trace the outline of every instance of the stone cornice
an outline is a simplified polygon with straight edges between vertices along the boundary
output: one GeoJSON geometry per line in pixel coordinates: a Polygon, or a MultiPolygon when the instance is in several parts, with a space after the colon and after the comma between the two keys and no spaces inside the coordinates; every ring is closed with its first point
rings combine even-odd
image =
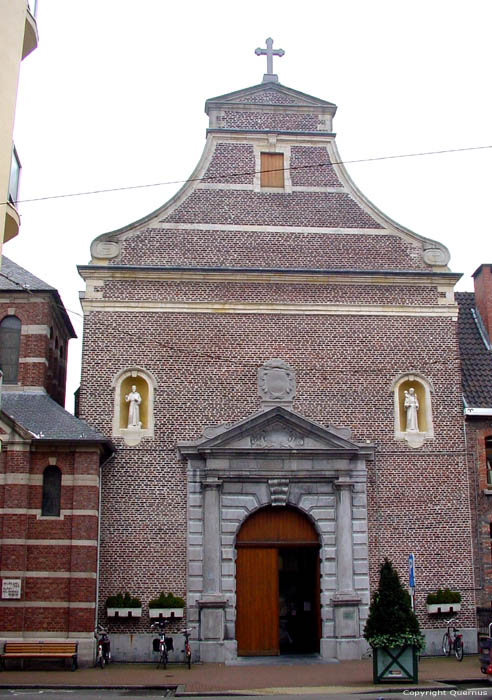
{"type": "Polygon", "coordinates": [[[146,300],[130,301],[105,300],[97,298],[82,298],[81,302],[84,313],[99,312],[129,313],[133,315],[137,313],[202,313],[241,314],[310,315],[341,315],[374,316],[388,315],[394,316],[437,317],[448,317],[456,321],[458,313],[457,304],[427,305],[422,306],[369,304],[365,305],[357,304],[320,304],[270,303],[212,302],[208,301],[200,302],[193,301],[173,302],[150,301],[146,300]]]}
{"type": "Polygon", "coordinates": [[[329,283],[346,284],[400,284],[422,286],[434,285],[453,286],[461,279],[461,273],[420,270],[393,270],[309,269],[271,268],[188,267],[141,265],[79,265],[77,269],[84,280],[120,280],[129,279],[167,281],[228,281],[249,283],[253,282],[268,283],[304,283],[325,284],[329,283]]]}

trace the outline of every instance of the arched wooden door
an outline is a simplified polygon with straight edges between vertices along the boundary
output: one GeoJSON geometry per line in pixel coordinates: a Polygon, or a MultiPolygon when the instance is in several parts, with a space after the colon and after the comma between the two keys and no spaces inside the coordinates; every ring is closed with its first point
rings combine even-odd
{"type": "Polygon", "coordinates": [[[319,559],[319,541],[316,531],[307,517],[295,508],[269,506],[258,511],[248,518],[242,526],[237,536],[236,583],[236,637],[239,655],[277,655],[282,651],[295,653],[319,650],[320,628],[319,559]]]}

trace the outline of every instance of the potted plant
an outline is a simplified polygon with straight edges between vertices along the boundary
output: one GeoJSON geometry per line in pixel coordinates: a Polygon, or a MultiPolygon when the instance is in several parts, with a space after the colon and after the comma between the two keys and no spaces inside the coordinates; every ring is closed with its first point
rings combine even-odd
{"type": "Polygon", "coordinates": [[[136,597],[132,597],[127,591],[124,595],[121,593],[108,597],[106,601],[106,611],[108,617],[123,618],[134,618],[141,617],[142,611],[142,602],[136,597]]]}
{"type": "Polygon", "coordinates": [[[176,596],[172,593],[164,594],[162,591],[159,596],[149,602],[149,614],[150,618],[182,618],[184,613],[185,602],[183,598],[176,596]]]}
{"type": "Polygon", "coordinates": [[[443,590],[440,588],[434,593],[429,593],[426,598],[427,610],[429,614],[452,613],[458,612],[461,608],[461,594],[456,591],[451,591],[448,587],[443,590]]]}
{"type": "Polygon", "coordinates": [[[386,558],[381,566],[378,589],[373,594],[368,617],[364,631],[364,637],[373,649],[373,683],[393,681],[409,681],[418,682],[418,659],[417,652],[423,648],[425,643],[417,618],[411,607],[410,596],[402,585],[398,574],[390,561],[386,558]]]}

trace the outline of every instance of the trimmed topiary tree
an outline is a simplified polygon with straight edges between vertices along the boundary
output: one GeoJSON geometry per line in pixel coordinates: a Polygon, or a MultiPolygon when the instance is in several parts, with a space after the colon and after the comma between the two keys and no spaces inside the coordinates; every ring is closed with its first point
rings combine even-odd
{"type": "Polygon", "coordinates": [[[402,586],[398,573],[389,560],[386,557],[380,569],[379,587],[373,594],[368,617],[364,630],[364,637],[373,648],[382,647],[389,648],[407,645],[411,645],[420,650],[425,646],[425,641],[420,629],[419,622],[411,607],[410,595],[402,586]]]}

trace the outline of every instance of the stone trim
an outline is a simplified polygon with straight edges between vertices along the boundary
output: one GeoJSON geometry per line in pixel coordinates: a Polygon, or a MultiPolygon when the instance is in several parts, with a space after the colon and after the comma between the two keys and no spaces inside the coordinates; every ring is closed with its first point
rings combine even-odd
{"type": "Polygon", "coordinates": [[[45,325],[23,325],[21,328],[21,335],[45,335],[49,338],[50,332],[49,326],[45,325]]]}
{"type": "MultiPolygon", "coordinates": [[[[6,473],[0,474],[0,485],[9,484],[16,484],[43,485],[43,474],[34,474],[23,472],[19,472],[17,473],[6,473]]],[[[61,486],[73,486],[77,485],[82,486],[99,486],[99,479],[97,476],[87,475],[80,475],[62,474],[61,486]]],[[[63,512],[69,512],[67,509],[63,512]]]]}
{"type": "Polygon", "coordinates": [[[85,579],[96,579],[98,575],[94,572],[78,572],[56,571],[12,571],[2,570],[0,573],[0,577],[25,578],[62,578],[85,579]]]}
{"type": "Polygon", "coordinates": [[[58,608],[81,609],[95,609],[95,602],[79,602],[57,601],[34,601],[24,600],[20,601],[4,600],[0,600],[0,607],[11,607],[20,608],[24,607],[39,608],[58,608]]]}
{"type": "Polygon", "coordinates": [[[0,544],[5,545],[34,546],[32,545],[43,546],[90,546],[97,547],[98,544],[97,540],[81,540],[59,539],[35,539],[13,538],[0,538],[0,544]]]}
{"type": "MultiPolygon", "coordinates": [[[[81,302],[85,314],[97,311],[121,313],[126,312],[133,314],[150,312],[171,313],[214,313],[245,314],[249,313],[264,314],[311,315],[354,315],[375,316],[388,315],[393,316],[446,317],[456,320],[458,315],[458,309],[456,305],[417,306],[342,304],[293,304],[271,303],[221,303],[197,302],[126,301],[86,299],[81,302]]],[[[113,436],[119,435],[114,427],[113,436]]]]}

